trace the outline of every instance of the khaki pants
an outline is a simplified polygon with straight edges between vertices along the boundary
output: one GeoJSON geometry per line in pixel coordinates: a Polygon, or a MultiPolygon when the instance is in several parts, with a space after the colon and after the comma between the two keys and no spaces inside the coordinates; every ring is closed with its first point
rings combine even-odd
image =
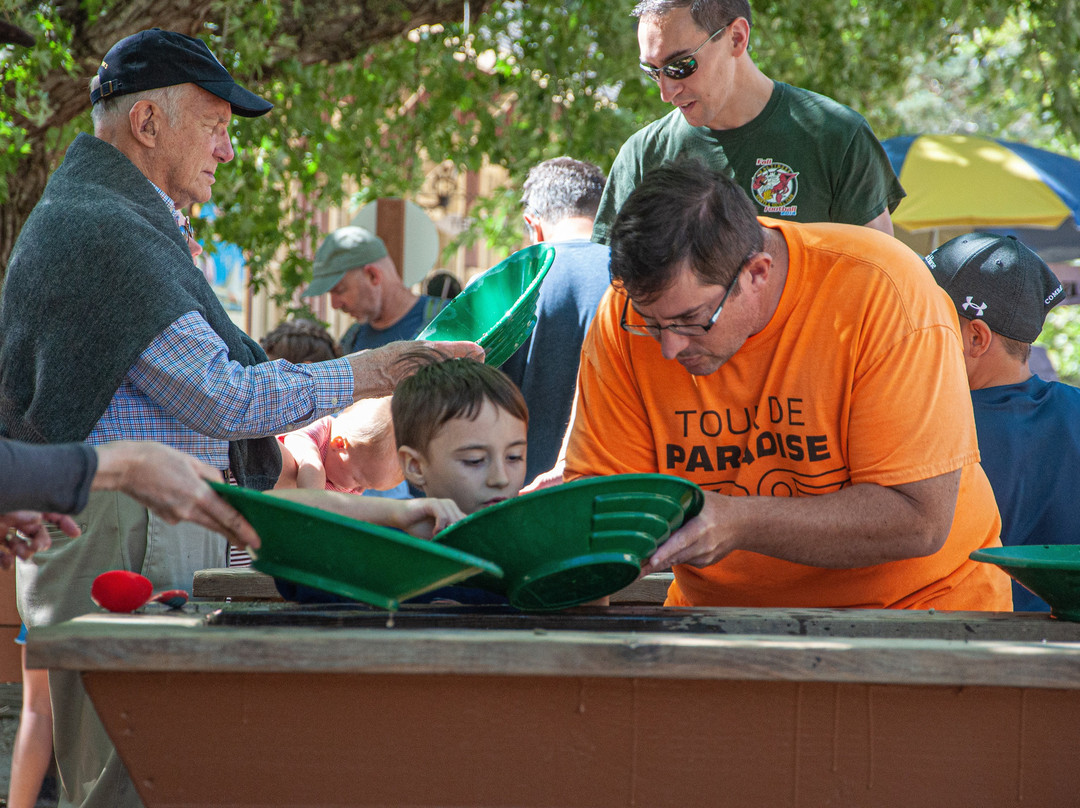
{"type": "MultiPolygon", "coordinates": [[[[29,560],[17,563],[17,589],[20,614],[29,627],[52,625],[98,609],[89,596],[95,576],[112,568],[137,571],[149,578],[156,590],[179,588],[190,591],[195,570],[225,566],[227,541],[220,535],[193,524],[169,525],[127,496],[110,492],[93,493],[85,510],[74,517],[84,533],[73,540],[53,530],[53,546],[29,560]]],[[[49,677],[53,712],[54,748],[61,785],[61,805],[89,808],[141,808],[142,804],[82,685],[79,672],[50,670],[49,677]]]]}

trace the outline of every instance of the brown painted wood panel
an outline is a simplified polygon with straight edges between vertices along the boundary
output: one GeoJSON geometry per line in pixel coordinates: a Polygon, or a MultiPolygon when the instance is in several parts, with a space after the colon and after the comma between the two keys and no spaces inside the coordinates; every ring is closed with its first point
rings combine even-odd
{"type": "Polygon", "coordinates": [[[19,632],[21,622],[16,605],[15,570],[0,571],[0,683],[21,683],[21,647],[13,642],[19,632]]]}
{"type": "Polygon", "coordinates": [[[14,569],[10,570],[0,570],[0,626],[19,626],[21,622],[16,605],[16,581],[14,569]]]}
{"type": "Polygon", "coordinates": [[[21,656],[21,645],[16,645],[14,641],[19,632],[19,626],[2,626],[0,630],[0,683],[21,683],[22,677],[21,656]]]}
{"type": "Polygon", "coordinates": [[[473,806],[565,806],[847,806],[907,808],[914,805],[1073,806],[1080,789],[1080,694],[1074,691],[1011,688],[559,677],[158,673],[97,672],[83,678],[148,808],[191,806],[473,806]]]}

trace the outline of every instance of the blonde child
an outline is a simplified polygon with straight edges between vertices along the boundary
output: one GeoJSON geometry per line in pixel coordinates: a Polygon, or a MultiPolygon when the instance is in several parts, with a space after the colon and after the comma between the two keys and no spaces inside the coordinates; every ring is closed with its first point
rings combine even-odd
{"type": "Polygon", "coordinates": [[[282,447],[282,471],[275,489],[297,488],[326,490],[347,493],[361,493],[367,489],[386,490],[398,485],[403,479],[397,456],[389,398],[359,400],[335,417],[326,417],[298,430],[279,436],[282,447]]]}

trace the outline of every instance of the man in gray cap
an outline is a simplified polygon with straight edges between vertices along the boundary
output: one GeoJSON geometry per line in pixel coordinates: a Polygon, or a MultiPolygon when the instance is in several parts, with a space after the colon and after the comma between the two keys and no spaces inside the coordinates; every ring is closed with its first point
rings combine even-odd
{"type": "MultiPolygon", "coordinates": [[[[94,135],[80,134],[72,144],[14,245],[0,303],[0,434],[37,444],[82,441],[94,445],[118,439],[155,439],[187,453],[249,488],[271,488],[281,469],[275,435],[340,410],[357,398],[388,395],[408,369],[397,362],[402,353],[432,343],[401,343],[336,360],[300,366],[267,360],[261,348],[233,324],[190,256],[184,207],[209,200],[217,168],[235,157],[229,127],[232,115],[263,116],[272,105],[240,86],[199,39],[154,28],[125,38],[109,49],[91,84],[94,135]]],[[[89,595],[95,575],[110,569],[129,568],[150,578],[156,590],[189,587],[196,569],[224,566],[226,543],[221,535],[194,524],[169,525],[129,496],[93,492],[84,510],[74,516],[84,535],[79,540],[55,533],[51,550],[18,563],[19,610],[29,628],[60,622],[95,609],[89,595]]],[[[114,808],[142,803],[89,702],[77,673],[50,672],[56,757],[63,790],[61,804],[114,808]]],[[[473,343],[440,343],[441,350],[458,355],[477,355],[473,343]]]]}
{"type": "MultiPolygon", "coordinates": [[[[1028,361],[1031,345],[1041,332],[1046,314],[1065,297],[1062,284],[1039,256],[1014,238],[973,232],[953,239],[925,257],[932,274],[953,300],[960,318],[965,361],[974,410],[981,462],[993,489],[1002,518],[1001,542],[1005,545],[1073,543],[1080,512],[1075,470],[1080,466],[1080,390],[1066,384],[1044,381],[1030,371],[1028,361]]],[[[1049,611],[1047,603],[1013,581],[1014,610],[1021,611],[1049,611]]]]}
{"type": "Polygon", "coordinates": [[[416,295],[406,287],[382,240],[366,229],[356,226],[345,226],[329,234],[317,250],[313,266],[313,281],[303,293],[303,297],[315,297],[329,292],[331,306],[352,316],[358,321],[347,330],[341,341],[341,350],[346,353],[379,347],[393,341],[413,339],[438,313],[449,301],[424,295],[416,295]]]}

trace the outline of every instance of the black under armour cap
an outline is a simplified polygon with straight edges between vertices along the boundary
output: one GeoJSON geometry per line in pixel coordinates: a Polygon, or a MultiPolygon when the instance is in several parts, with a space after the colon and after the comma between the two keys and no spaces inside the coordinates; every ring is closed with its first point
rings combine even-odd
{"type": "Polygon", "coordinates": [[[969,319],[982,319],[992,331],[1007,338],[1030,344],[1037,339],[1042,329],[1046,314],[1065,298],[1063,286],[1044,261],[1033,251],[1015,238],[976,232],[956,237],[930,253],[924,259],[938,283],[950,296],[960,316],[969,319]]]}
{"type": "Polygon", "coordinates": [[[246,117],[259,117],[273,109],[273,104],[239,86],[202,40],[175,32],[155,28],[136,33],[117,42],[107,53],[98,70],[100,86],[91,91],[91,103],[97,103],[100,99],[186,83],[192,83],[230,103],[234,114],[246,117]]]}

